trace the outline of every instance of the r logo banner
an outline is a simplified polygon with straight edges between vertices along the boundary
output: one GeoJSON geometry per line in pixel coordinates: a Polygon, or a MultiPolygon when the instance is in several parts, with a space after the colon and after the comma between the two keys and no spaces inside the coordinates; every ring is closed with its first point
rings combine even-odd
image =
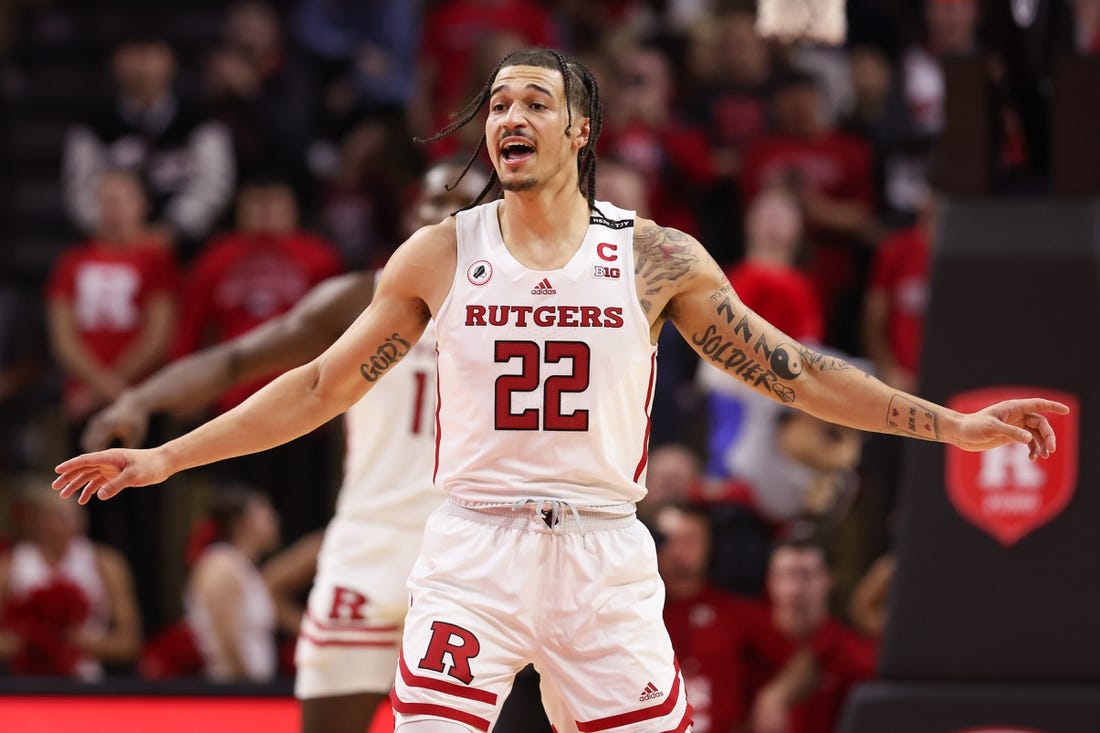
{"type": "MultiPolygon", "coordinates": [[[[949,499],[961,515],[1008,547],[1060,514],[1072,497],[1077,483],[1079,400],[1075,395],[1041,388],[1023,387],[994,387],[958,394],[947,403],[950,408],[963,412],[973,412],[999,401],[1024,394],[1063,402],[1071,407],[1069,415],[1047,415],[1057,436],[1057,450],[1048,460],[1029,461],[1027,445],[1012,443],[984,452],[966,452],[952,446],[946,448],[946,482],[949,499]]],[[[981,729],[1009,733],[1012,729],[981,729]]]]}

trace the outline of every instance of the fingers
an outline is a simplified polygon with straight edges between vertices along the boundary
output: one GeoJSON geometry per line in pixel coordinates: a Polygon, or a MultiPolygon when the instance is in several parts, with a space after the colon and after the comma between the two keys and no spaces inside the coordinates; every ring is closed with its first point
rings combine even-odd
{"type": "Polygon", "coordinates": [[[105,480],[97,486],[96,495],[100,500],[108,500],[118,495],[127,485],[124,476],[120,475],[118,478],[111,480],[105,480]]]}
{"type": "MultiPolygon", "coordinates": [[[[72,473],[87,468],[96,466],[101,464],[104,457],[102,453],[90,453],[80,455],[63,462],[55,467],[55,472],[61,475],[72,473]]],[[[57,482],[55,481],[55,488],[57,482]]]]}
{"type": "Polygon", "coordinates": [[[1066,405],[1056,401],[1039,398],[1027,398],[1029,399],[1011,400],[1009,401],[1015,409],[1018,409],[1026,413],[1048,413],[1064,415],[1070,413],[1070,408],[1066,405]]]}
{"type": "Polygon", "coordinates": [[[1048,458],[1056,449],[1056,438],[1054,430],[1047,419],[1041,415],[1033,414],[1025,415],[1024,424],[1034,435],[1032,458],[1048,458]]]}
{"type": "Polygon", "coordinates": [[[995,435],[1003,436],[1011,441],[1030,445],[1033,439],[1033,434],[1029,429],[1016,426],[999,419],[994,418],[991,429],[995,435]]]}
{"type": "Polygon", "coordinates": [[[88,503],[93,497],[97,497],[101,500],[106,500],[111,498],[120,493],[125,484],[118,481],[124,477],[120,476],[113,480],[109,480],[105,477],[101,476],[94,479],[87,484],[84,489],[78,502],[84,504],[88,503]]]}
{"type": "MultiPolygon", "coordinates": [[[[113,449],[94,453],[83,454],[70,459],[55,467],[55,472],[61,475],[73,473],[82,470],[94,468],[105,470],[122,470],[127,464],[126,454],[118,449],[113,449]]],[[[55,489],[57,483],[55,480],[55,489]]]]}
{"type": "Polygon", "coordinates": [[[59,490],[61,498],[67,499],[77,492],[90,481],[102,475],[100,471],[94,468],[87,468],[64,474],[54,481],[52,485],[54,489],[59,490]]]}

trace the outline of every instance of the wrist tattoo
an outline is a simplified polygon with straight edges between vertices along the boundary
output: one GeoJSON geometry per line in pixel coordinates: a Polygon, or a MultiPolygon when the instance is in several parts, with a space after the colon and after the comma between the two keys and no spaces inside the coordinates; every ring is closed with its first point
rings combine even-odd
{"type": "Polygon", "coordinates": [[[940,436],[937,416],[935,412],[900,394],[895,394],[890,400],[886,423],[889,428],[896,433],[927,440],[939,440],[940,436]]]}

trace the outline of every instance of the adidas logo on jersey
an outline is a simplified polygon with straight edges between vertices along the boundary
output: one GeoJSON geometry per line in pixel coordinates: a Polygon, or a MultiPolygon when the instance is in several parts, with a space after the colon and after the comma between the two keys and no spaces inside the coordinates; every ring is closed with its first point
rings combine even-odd
{"type": "Polygon", "coordinates": [[[659,690],[652,682],[648,682],[645,688],[642,692],[638,701],[643,702],[665,696],[664,693],[659,690]]]}
{"type": "Polygon", "coordinates": [[[536,295],[551,295],[556,294],[557,291],[552,286],[547,277],[545,278],[540,282],[531,290],[531,294],[536,295]]]}

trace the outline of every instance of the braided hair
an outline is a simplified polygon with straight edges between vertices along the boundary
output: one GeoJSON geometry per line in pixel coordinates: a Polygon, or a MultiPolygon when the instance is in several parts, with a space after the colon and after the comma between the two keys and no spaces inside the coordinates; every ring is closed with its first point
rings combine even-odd
{"type": "MultiPolygon", "coordinates": [[[[436,142],[451,135],[463,127],[475,117],[490,98],[493,82],[502,68],[513,66],[534,66],[559,71],[563,78],[568,119],[565,136],[571,136],[574,106],[590,119],[588,143],[578,152],[578,164],[579,189],[586,198],[590,210],[595,210],[595,177],[597,164],[595,148],[602,127],[603,111],[598,85],[591,71],[577,60],[566,56],[555,50],[546,48],[528,48],[513,52],[504,57],[489,76],[479,93],[455,116],[454,120],[432,136],[425,138],[413,138],[418,143],[436,142]]],[[[475,149],[456,180],[447,189],[452,190],[467,173],[486,144],[486,138],[483,132],[475,149]]],[[[494,168],[485,187],[464,210],[476,207],[500,180],[494,168]]]]}

